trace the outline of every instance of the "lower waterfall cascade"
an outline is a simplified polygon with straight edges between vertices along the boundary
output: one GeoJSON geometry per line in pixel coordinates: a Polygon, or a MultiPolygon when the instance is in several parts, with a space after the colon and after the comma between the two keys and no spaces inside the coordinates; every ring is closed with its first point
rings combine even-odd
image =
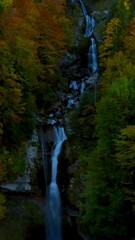
{"type": "Polygon", "coordinates": [[[47,198],[46,209],[46,240],[60,240],[62,239],[61,222],[61,206],[59,189],[57,183],[57,170],[58,158],[61,151],[62,145],[63,143],[67,138],[64,131],[64,128],[60,126],[56,127],[57,126],[53,126],[54,136],[54,143],[55,145],[51,155],[52,165],[51,178],[51,182],[48,188],[47,198]]]}

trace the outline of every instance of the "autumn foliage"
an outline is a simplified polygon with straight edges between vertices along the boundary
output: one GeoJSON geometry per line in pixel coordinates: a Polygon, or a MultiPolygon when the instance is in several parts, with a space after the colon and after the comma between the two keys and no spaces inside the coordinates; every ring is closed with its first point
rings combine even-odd
{"type": "MultiPolygon", "coordinates": [[[[53,83],[56,87],[59,83],[58,74],[58,65],[66,49],[71,45],[72,40],[68,35],[72,36],[71,23],[65,12],[65,1],[63,0],[56,1],[52,0],[43,1],[23,0],[6,0],[1,2],[0,3],[0,144],[1,148],[0,169],[1,175],[6,179],[6,170],[4,161],[5,158],[3,154],[7,151],[13,156],[15,155],[15,151],[20,147],[23,141],[29,137],[34,127],[35,123],[33,115],[37,107],[39,108],[42,104],[46,109],[50,104],[51,100],[50,96],[55,95],[52,88],[53,83]]],[[[11,174],[10,178],[11,176],[15,176],[15,174],[11,174]]],[[[11,173],[12,171],[13,166],[11,166],[11,173]]],[[[10,162],[14,162],[13,158],[10,162]]]]}

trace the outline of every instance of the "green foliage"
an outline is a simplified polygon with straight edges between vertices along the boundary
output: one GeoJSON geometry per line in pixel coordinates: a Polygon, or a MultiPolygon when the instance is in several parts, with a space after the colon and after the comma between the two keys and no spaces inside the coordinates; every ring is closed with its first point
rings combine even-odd
{"type": "Polygon", "coordinates": [[[84,145],[85,148],[87,143],[88,146],[90,144],[86,142],[88,141],[88,140],[93,138],[94,136],[94,124],[95,108],[92,106],[91,101],[91,95],[90,93],[86,93],[80,100],[80,102],[79,106],[74,112],[70,113],[69,118],[70,116],[70,121],[69,123],[72,130],[75,138],[80,142],[80,144],[84,145]],[[82,140],[83,138],[83,142],[82,140]]]}
{"type": "Polygon", "coordinates": [[[118,15],[122,23],[123,28],[124,27],[128,26],[129,23],[131,19],[134,15],[133,6],[133,1],[131,0],[118,0],[118,3],[116,9],[116,13],[114,14],[117,14],[117,17],[118,15]]]}
{"type": "Polygon", "coordinates": [[[11,6],[13,2],[13,0],[0,0],[0,13],[1,13],[7,8],[11,6]]]}
{"type": "MultiPolygon", "coordinates": [[[[118,140],[121,129],[127,127],[131,122],[134,123],[133,117],[135,114],[134,108],[135,100],[134,82],[123,77],[117,81],[115,80],[110,86],[106,94],[97,105],[97,113],[95,118],[96,130],[98,138],[97,145],[93,153],[85,153],[80,156],[80,171],[83,171],[85,181],[83,185],[83,191],[80,197],[80,202],[79,206],[82,213],[82,217],[80,223],[80,227],[89,234],[99,239],[127,239],[128,227],[129,229],[131,221],[133,221],[134,198],[133,184],[130,189],[127,183],[131,184],[131,179],[135,177],[130,175],[133,169],[127,173],[127,167],[123,168],[124,161],[123,157],[125,157],[125,161],[129,161],[126,152],[126,148],[128,156],[133,156],[131,157],[131,165],[134,169],[134,152],[130,155],[129,150],[130,145],[132,150],[131,142],[128,143],[126,138],[125,142],[118,140]],[[124,149],[120,149],[121,144],[127,145],[124,149]],[[132,207],[129,211],[129,200],[132,207]],[[133,219],[129,221],[129,216],[133,219]],[[123,212],[124,208],[128,209],[123,212]],[[126,181],[126,184],[122,183],[126,181]]],[[[130,135],[134,128],[129,127],[123,131],[122,134],[127,134],[127,130],[130,135]]],[[[134,134],[132,135],[134,139],[134,134]]]]}
{"type": "MultiPolygon", "coordinates": [[[[135,102],[135,68],[132,54],[131,53],[134,45],[131,43],[134,38],[134,21],[131,21],[131,24],[127,32],[123,35],[123,39],[117,37],[117,32],[114,31],[115,22],[115,18],[107,27],[104,43],[100,56],[102,68],[104,71],[101,77],[101,99],[97,104],[96,115],[94,119],[95,128],[98,139],[96,147],[92,152],[88,151],[91,149],[87,145],[91,145],[91,141],[86,140],[85,144],[86,148],[84,153],[80,157],[80,164],[79,171],[84,178],[82,195],[81,193],[79,206],[82,213],[82,216],[80,220],[80,228],[96,239],[124,239],[133,239],[133,224],[135,217],[134,211],[135,207],[134,196],[135,196],[134,189],[134,128],[135,121],[134,120],[135,112],[134,108],[135,102]],[[131,35],[130,40],[128,45],[128,39],[130,33],[131,35]],[[113,34],[116,41],[116,43],[113,38],[113,34]]],[[[87,107],[87,102],[84,102],[83,108],[87,107]]],[[[86,124],[82,126],[87,130],[86,124]]],[[[76,127],[77,135],[79,132],[76,127]]],[[[74,122],[78,122],[76,118],[74,122]]],[[[89,132],[90,128],[86,131],[89,132]]]]}
{"type": "Polygon", "coordinates": [[[0,171],[2,172],[1,181],[13,178],[19,174],[23,171],[22,163],[22,159],[19,155],[21,151],[20,149],[26,139],[30,137],[31,133],[36,125],[34,113],[38,108],[43,107],[47,109],[53,104],[56,99],[55,89],[59,84],[64,83],[57,77],[58,73],[58,65],[67,48],[72,46],[73,42],[72,24],[65,11],[65,1],[61,0],[57,2],[48,0],[47,1],[19,0],[1,0],[0,3],[0,138],[1,156],[0,171]],[[16,155],[18,150],[19,152],[18,156],[16,155]],[[8,173],[11,169],[11,174],[8,173]]]}
{"type": "Polygon", "coordinates": [[[26,105],[25,106],[26,109],[24,113],[23,118],[21,121],[21,127],[23,130],[21,134],[23,135],[21,136],[27,136],[28,139],[30,137],[32,133],[34,128],[36,127],[36,123],[35,116],[34,114],[37,108],[34,94],[32,94],[30,93],[29,95],[25,96],[26,105]]]}
{"type": "Polygon", "coordinates": [[[7,211],[6,207],[4,205],[6,200],[5,199],[4,195],[0,194],[0,220],[5,217],[5,215],[7,211]]]}
{"type": "Polygon", "coordinates": [[[118,0],[118,4],[114,6],[116,6],[113,14],[107,25],[104,35],[103,43],[99,46],[99,52],[100,66],[102,71],[106,69],[106,65],[112,56],[118,51],[123,50],[127,52],[126,55],[131,59],[133,56],[132,52],[134,51],[134,46],[133,42],[135,37],[134,36],[134,13],[133,8],[134,10],[134,5],[133,1],[127,0],[118,0]],[[123,47],[123,43],[124,41],[124,45],[123,47]]]}
{"type": "Polygon", "coordinates": [[[106,69],[103,73],[101,77],[101,89],[102,95],[106,94],[106,93],[108,90],[108,88],[113,81],[115,80],[119,81],[119,79],[127,77],[128,79],[132,79],[133,81],[135,74],[135,65],[130,62],[126,55],[121,51],[115,53],[115,55],[107,60],[106,69]]]}
{"type": "Polygon", "coordinates": [[[98,135],[103,138],[110,142],[112,145],[111,139],[115,139],[114,138],[118,133],[119,135],[119,130],[132,121],[134,122],[133,117],[135,113],[134,108],[135,101],[134,98],[135,93],[134,92],[134,81],[128,79],[123,77],[124,78],[119,78],[118,80],[113,82],[110,87],[106,96],[102,98],[100,102],[98,107],[96,119],[97,123],[98,135]]]}
{"type": "Polygon", "coordinates": [[[104,69],[105,68],[107,63],[106,58],[108,59],[108,58],[113,56],[115,52],[118,48],[120,35],[120,29],[121,23],[118,17],[115,17],[111,19],[110,22],[108,22],[104,35],[104,39],[102,44],[99,47],[99,53],[100,67],[104,69]]]}
{"type": "Polygon", "coordinates": [[[40,201],[35,199],[35,202],[33,202],[33,199],[23,199],[18,197],[13,199],[12,198],[7,200],[6,205],[8,210],[6,216],[2,221],[1,219],[0,230],[0,239],[3,240],[22,240],[26,239],[31,238],[31,234],[33,237],[33,231],[34,233],[34,237],[41,233],[42,229],[42,226],[44,226],[44,215],[38,203],[43,204],[40,201]]]}
{"type": "Polygon", "coordinates": [[[135,193],[134,186],[135,180],[134,182],[135,172],[135,125],[130,125],[125,128],[121,130],[121,133],[118,140],[116,142],[116,146],[117,150],[116,154],[116,158],[118,162],[118,164],[122,171],[123,175],[122,182],[122,186],[123,190],[125,193],[126,197],[126,201],[130,202],[130,204],[132,207],[133,212],[135,213],[135,193]]]}
{"type": "Polygon", "coordinates": [[[23,145],[19,147],[15,150],[13,152],[9,151],[5,148],[4,147],[1,151],[0,158],[0,170],[1,174],[0,178],[0,182],[9,180],[13,180],[20,175],[22,175],[25,169],[25,143],[23,143],[23,145]]]}
{"type": "Polygon", "coordinates": [[[124,236],[127,230],[127,227],[124,222],[123,213],[123,192],[121,192],[119,188],[115,187],[111,187],[107,182],[106,180],[103,180],[103,176],[104,172],[101,168],[97,167],[98,168],[92,168],[91,166],[89,173],[89,174],[86,179],[87,185],[84,194],[82,194],[82,200],[83,204],[81,204],[82,217],[81,221],[81,228],[84,228],[86,233],[92,236],[96,239],[121,239],[121,236],[123,236],[123,239],[126,239],[126,236],[124,236]]]}
{"type": "Polygon", "coordinates": [[[45,110],[49,109],[52,105],[57,99],[55,92],[54,93],[53,88],[51,83],[49,84],[50,83],[45,83],[41,81],[40,83],[39,81],[38,87],[35,93],[35,95],[37,98],[37,105],[39,108],[44,107],[45,110]]]}
{"type": "Polygon", "coordinates": [[[128,59],[130,59],[130,60],[132,63],[133,65],[135,61],[135,58],[133,53],[135,50],[134,44],[135,38],[135,19],[134,17],[131,21],[129,26],[126,32],[126,34],[123,39],[123,50],[128,59]]]}

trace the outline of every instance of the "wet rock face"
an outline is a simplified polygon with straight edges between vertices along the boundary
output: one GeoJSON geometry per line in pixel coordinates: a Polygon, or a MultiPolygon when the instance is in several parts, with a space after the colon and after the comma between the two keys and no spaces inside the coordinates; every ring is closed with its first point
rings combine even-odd
{"type": "Polygon", "coordinates": [[[35,162],[38,156],[38,148],[39,144],[38,133],[36,129],[33,132],[33,133],[30,140],[27,142],[26,149],[25,161],[26,165],[25,172],[24,172],[23,176],[18,177],[15,181],[11,182],[2,183],[0,186],[3,190],[3,191],[20,192],[28,192],[32,191],[31,177],[31,173],[32,171],[35,167],[35,162]]]}
{"type": "Polygon", "coordinates": [[[60,71],[61,71],[63,75],[71,77],[69,76],[73,76],[79,72],[78,69],[81,68],[80,61],[81,63],[81,60],[79,56],[74,52],[70,53],[68,53],[64,56],[62,61],[61,62],[60,67],[60,71]]]}

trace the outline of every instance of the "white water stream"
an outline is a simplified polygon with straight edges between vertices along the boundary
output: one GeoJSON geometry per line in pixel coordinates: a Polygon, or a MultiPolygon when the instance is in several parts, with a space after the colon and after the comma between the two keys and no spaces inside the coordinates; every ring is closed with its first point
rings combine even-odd
{"type": "Polygon", "coordinates": [[[57,172],[58,158],[61,151],[62,145],[63,143],[67,138],[64,131],[64,128],[59,126],[58,127],[54,126],[53,125],[54,131],[54,138],[55,136],[54,143],[55,145],[51,155],[52,163],[51,182],[48,188],[47,202],[46,205],[46,240],[62,240],[61,220],[61,205],[59,189],[57,183],[57,172]]]}

